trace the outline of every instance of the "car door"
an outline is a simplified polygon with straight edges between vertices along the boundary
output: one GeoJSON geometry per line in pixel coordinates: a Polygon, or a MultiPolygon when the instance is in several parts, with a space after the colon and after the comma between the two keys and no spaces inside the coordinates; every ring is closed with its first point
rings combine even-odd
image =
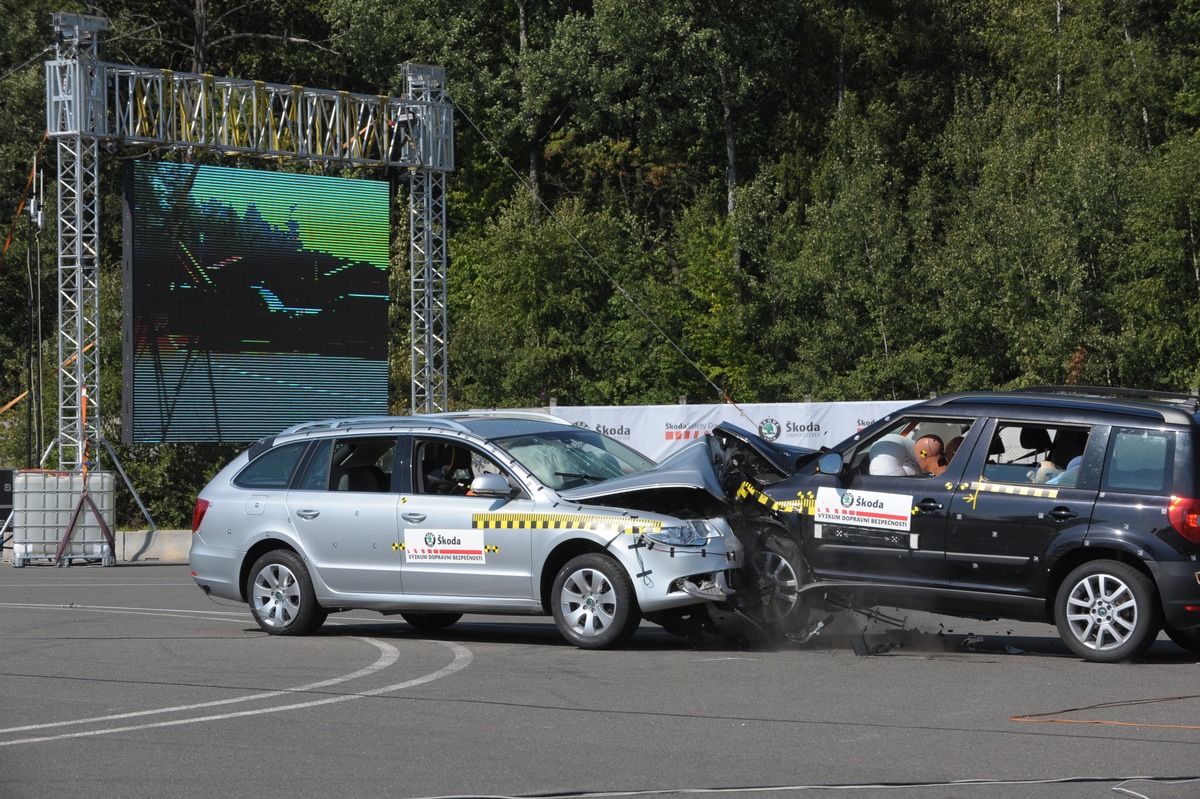
{"type": "Polygon", "coordinates": [[[1101,443],[1088,424],[1065,424],[1017,418],[989,419],[980,444],[972,451],[965,478],[952,498],[947,536],[947,564],[951,584],[966,589],[1039,596],[1053,548],[1071,539],[1081,540],[1086,533],[1098,492],[1090,471],[1079,466],[1097,455],[1087,449],[1101,443]]]}
{"type": "Polygon", "coordinates": [[[805,553],[815,571],[825,579],[873,580],[924,585],[945,583],[945,534],[951,497],[963,471],[963,459],[957,455],[945,464],[942,475],[919,473],[898,475],[870,474],[870,464],[893,438],[913,441],[924,433],[939,429],[948,440],[966,435],[969,444],[972,419],[939,419],[908,416],[870,437],[845,455],[846,466],[839,476],[816,474],[810,488],[814,505],[812,534],[805,553]]]}
{"type": "Polygon", "coordinates": [[[361,596],[394,596],[402,590],[396,516],[400,497],[390,484],[397,440],[395,436],[349,436],[317,442],[300,478],[286,496],[291,522],[309,557],[311,565],[319,578],[334,593],[361,596]]]}
{"type": "Polygon", "coordinates": [[[411,468],[398,510],[405,592],[412,595],[528,599],[535,597],[532,575],[532,530],[529,525],[508,524],[505,517],[515,518],[533,511],[533,501],[524,493],[510,500],[471,496],[468,489],[474,476],[486,471],[503,474],[514,487],[520,484],[479,448],[460,440],[431,436],[410,438],[411,468]]]}

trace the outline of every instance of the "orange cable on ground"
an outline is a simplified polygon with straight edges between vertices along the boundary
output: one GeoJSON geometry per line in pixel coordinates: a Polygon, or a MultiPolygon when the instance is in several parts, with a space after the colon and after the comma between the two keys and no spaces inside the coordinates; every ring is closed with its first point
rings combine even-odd
{"type": "Polygon", "coordinates": [[[1101,709],[1184,700],[1200,699],[1200,694],[1134,700],[1116,701],[1048,712],[1016,715],[1010,717],[1008,721],[1026,723],[1050,723],[1085,724],[1149,728],[1200,730],[1200,725],[1183,725],[1136,722],[1125,722],[1103,719],[1078,719],[1058,718],[1063,714],[1101,709]]]}

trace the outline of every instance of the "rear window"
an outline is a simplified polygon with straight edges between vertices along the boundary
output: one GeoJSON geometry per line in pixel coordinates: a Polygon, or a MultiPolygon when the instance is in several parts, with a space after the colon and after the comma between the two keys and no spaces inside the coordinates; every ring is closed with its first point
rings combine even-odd
{"type": "Polygon", "coordinates": [[[1164,494],[1171,478],[1171,467],[1174,461],[1175,433],[1170,431],[1159,431],[1131,428],[1114,427],[1111,435],[1107,460],[1101,487],[1106,490],[1134,493],[1164,494]]]}
{"type": "Polygon", "coordinates": [[[284,489],[288,487],[291,477],[307,446],[307,442],[298,442],[268,450],[245,467],[234,480],[234,484],[244,488],[277,489],[284,489]]]}
{"type": "Polygon", "coordinates": [[[1074,486],[1082,464],[1082,457],[1091,433],[1090,428],[1030,422],[999,422],[989,443],[984,473],[986,480],[997,482],[1044,484],[1074,486]]]}

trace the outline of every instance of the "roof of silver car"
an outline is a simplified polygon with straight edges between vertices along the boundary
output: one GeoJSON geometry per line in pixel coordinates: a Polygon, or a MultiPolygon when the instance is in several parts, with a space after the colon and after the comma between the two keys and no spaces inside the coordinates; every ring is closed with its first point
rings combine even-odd
{"type": "Polygon", "coordinates": [[[440,428],[452,431],[470,431],[470,426],[466,422],[485,419],[502,420],[506,419],[544,422],[550,424],[571,426],[571,422],[544,412],[523,410],[488,409],[402,416],[373,416],[334,418],[307,422],[291,426],[280,432],[279,436],[327,430],[368,427],[379,428],[411,427],[422,428],[440,428]]]}

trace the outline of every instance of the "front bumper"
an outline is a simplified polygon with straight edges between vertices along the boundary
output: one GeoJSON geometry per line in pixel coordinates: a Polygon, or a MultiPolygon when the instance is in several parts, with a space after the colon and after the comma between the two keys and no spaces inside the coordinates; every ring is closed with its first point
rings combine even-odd
{"type": "Polygon", "coordinates": [[[697,547],[672,547],[643,538],[632,548],[637,554],[636,568],[630,571],[643,612],[654,612],[703,603],[728,601],[734,592],[730,585],[730,574],[742,566],[744,555],[742,543],[730,532],[722,538],[710,539],[706,545],[697,547]]]}

